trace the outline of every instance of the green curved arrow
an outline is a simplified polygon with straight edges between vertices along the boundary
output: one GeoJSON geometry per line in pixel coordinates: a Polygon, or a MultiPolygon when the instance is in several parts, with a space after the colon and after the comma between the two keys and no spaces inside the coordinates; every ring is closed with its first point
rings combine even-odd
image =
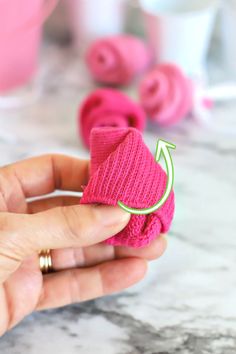
{"type": "Polygon", "coordinates": [[[165,203],[169,196],[171,192],[174,182],[174,168],[172,158],[169,149],[175,149],[176,147],[175,145],[171,143],[161,139],[160,138],[157,142],[155,157],[156,162],[157,161],[158,163],[160,159],[162,155],[163,155],[167,169],[167,177],[168,179],[165,191],[161,199],[154,205],[148,208],[141,209],[137,209],[126,206],[123,202],[119,201],[118,200],[118,205],[124,210],[132,214],[141,215],[146,215],[154,212],[157,210],[165,203]]]}

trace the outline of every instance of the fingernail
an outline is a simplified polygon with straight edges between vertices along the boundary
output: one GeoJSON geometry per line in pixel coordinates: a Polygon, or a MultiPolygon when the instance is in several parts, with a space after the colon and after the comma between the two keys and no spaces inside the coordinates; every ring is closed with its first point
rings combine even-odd
{"type": "Polygon", "coordinates": [[[118,224],[127,224],[130,218],[130,214],[121,209],[118,205],[117,207],[112,206],[100,205],[101,206],[96,206],[96,212],[101,221],[104,226],[110,226],[118,224]]]}

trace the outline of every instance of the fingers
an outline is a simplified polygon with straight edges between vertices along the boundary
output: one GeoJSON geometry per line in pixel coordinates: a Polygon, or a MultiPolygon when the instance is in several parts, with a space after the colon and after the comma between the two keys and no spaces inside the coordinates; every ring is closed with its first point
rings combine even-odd
{"type": "Polygon", "coordinates": [[[36,214],[26,215],[3,213],[0,216],[0,244],[1,254],[5,253],[10,258],[15,259],[24,258],[36,251],[49,248],[49,249],[73,247],[85,247],[103,241],[122,230],[128,223],[130,215],[118,207],[107,206],[103,205],[79,205],[77,206],[61,207],[49,210],[36,214]]]}
{"type": "Polygon", "coordinates": [[[54,197],[38,200],[31,202],[28,203],[28,213],[30,214],[34,214],[57,207],[66,206],[77,205],[81,202],[79,197],[67,196],[57,196],[59,197],[54,197]]]}
{"type": "Polygon", "coordinates": [[[8,305],[7,307],[9,311],[8,324],[8,329],[13,327],[34,310],[38,302],[38,298],[42,288],[43,280],[42,274],[39,270],[39,264],[38,255],[36,254],[28,258],[20,265],[19,269],[10,276],[5,283],[5,288],[6,296],[8,300],[8,305]]]}
{"type": "Polygon", "coordinates": [[[73,269],[45,276],[42,295],[37,307],[38,310],[63,306],[73,303],[93,299],[105,295],[120,291],[134,284],[142,279],[146,273],[147,267],[146,261],[138,258],[129,258],[131,259],[114,260],[94,267],[81,269],[73,269]]]}
{"type": "Polygon", "coordinates": [[[146,259],[151,261],[157,259],[162,256],[162,255],[165,251],[167,246],[167,240],[165,235],[162,235],[158,237],[153,241],[152,241],[150,245],[146,247],[138,249],[123,247],[116,247],[115,250],[115,256],[116,258],[137,257],[146,259]]]}
{"type": "Polygon", "coordinates": [[[97,265],[107,261],[115,259],[115,251],[113,246],[107,245],[104,243],[99,243],[88,247],[80,248],[68,248],[64,249],[52,250],[51,253],[53,267],[56,271],[69,269],[72,268],[85,267],[97,265]]]}
{"type": "Polygon", "coordinates": [[[0,337],[7,331],[9,322],[9,315],[8,302],[4,285],[0,285],[0,307],[1,311],[0,322],[0,337]]]}
{"type": "Polygon", "coordinates": [[[162,235],[157,238],[148,246],[144,248],[138,249],[129,248],[125,247],[115,247],[101,243],[93,245],[88,247],[82,248],[72,248],[53,250],[51,252],[53,268],[58,271],[59,270],[63,270],[71,268],[93,266],[111,260],[131,257],[135,257],[142,258],[148,260],[153,260],[159,258],[164,252],[167,245],[166,237],[162,235]]]}
{"type": "Polygon", "coordinates": [[[26,160],[0,168],[0,210],[4,211],[19,212],[23,212],[25,205],[21,205],[26,198],[38,196],[50,193],[57,189],[64,190],[81,191],[81,186],[87,183],[89,176],[89,162],[72,157],[60,155],[44,155],[46,156],[37,157],[26,160]]]}

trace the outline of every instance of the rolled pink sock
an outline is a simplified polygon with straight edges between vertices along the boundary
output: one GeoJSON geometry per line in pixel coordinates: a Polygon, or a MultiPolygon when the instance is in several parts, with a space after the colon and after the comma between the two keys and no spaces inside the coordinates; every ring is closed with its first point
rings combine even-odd
{"type": "Polygon", "coordinates": [[[109,84],[120,85],[127,84],[132,81],[133,78],[147,68],[152,59],[151,51],[141,39],[130,35],[124,35],[120,36],[117,36],[100,39],[95,41],[88,50],[86,57],[86,61],[90,72],[94,79],[102,83],[109,84]]]}
{"type": "Polygon", "coordinates": [[[145,76],[140,85],[140,99],[143,107],[150,118],[162,126],[176,124],[189,114],[193,106],[193,85],[189,78],[186,77],[180,68],[173,64],[160,64],[145,76]]]}
{"type": "Polygon", "coordinates": [[[134,102],[128,97],[119,91],[112,89],[97,89],[88,96],[83,103],[79,111],[78,119],[80,127],[80,132],[85,145],[89,148],[89,139],[92,128],[97,127],[133,127],[141,131],[145,129],[146,115],[144,111],[140,105],[134,102]]]}
{"type": "MultiPolygon", "coordinates": [[[[165,191],[167,179],[166,174],[161,167],[155,160],[151,153],[143,141],[141,135],[136,129],[130,128],[94,128],[91,134],[91,175],[88,184],[84,190],[83,196],[81,200],[81,204],[87,204],[98,203],[116,206],[118,201],[120,200],[129,206],[135,208],[146,208],[155,204],[163,195],[165,191]]],[[[155,212],[149,215],[132,215],[128,225],[120,232],[106,241],[107,244],[118,246],[125,246],[137,248],[146,246],[159,235],[168,231],[172,221],[174,213],[174,193],[172,191],[168,199],[162,207],[155,212]]]]}

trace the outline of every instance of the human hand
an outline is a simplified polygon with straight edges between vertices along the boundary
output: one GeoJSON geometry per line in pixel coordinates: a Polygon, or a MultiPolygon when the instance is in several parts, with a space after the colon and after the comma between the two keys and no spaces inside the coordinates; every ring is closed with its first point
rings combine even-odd
{"type": "Polygon", "coordinates": [[[165,251],[166,242],[164,237],[160,237],[148,247],[136,250],[122,247],[112,247],[101,242],[123,229],[129,221],[129,215],[118,207],[87,205],[79,205],[79,198],[70,196],[48,197],[35,201],[28,200],[33,197],[42,197],[56,190],[81,192],[81,186],[87,184],[88,178],[89,161],[58,155],[46,155],[46,156],[34,158],[0,168],[0,336],[15,325],[32,311],[62,306],[75,302],[87,300],[112,293],[126,288],[142,279],[146,271],[146,261],[157,258],[165,251]],[[52,261],[55,272],[42,276],[39,266],[38,251],[42,249],[51,249],[52,261]]]}

